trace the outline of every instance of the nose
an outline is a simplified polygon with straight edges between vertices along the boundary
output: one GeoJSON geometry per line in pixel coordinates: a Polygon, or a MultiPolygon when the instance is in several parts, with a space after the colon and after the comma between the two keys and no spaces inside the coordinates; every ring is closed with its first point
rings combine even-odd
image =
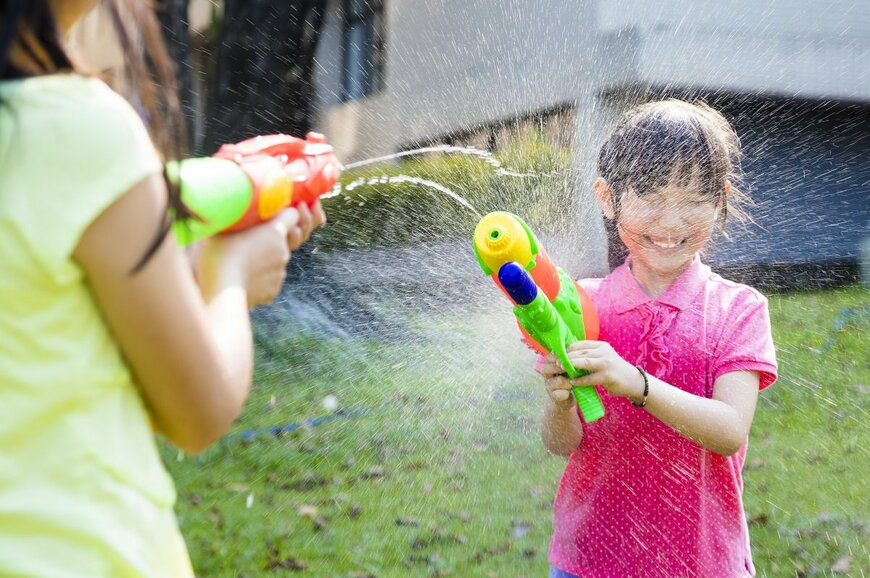
{"type": "Polygon", "coordinates": [[[670,229],[679,229],[685,225],[685,214],[686,208],[670,204],[666,204],[662,208],[657,216],[657,220],[660,226],[670,229]]]}

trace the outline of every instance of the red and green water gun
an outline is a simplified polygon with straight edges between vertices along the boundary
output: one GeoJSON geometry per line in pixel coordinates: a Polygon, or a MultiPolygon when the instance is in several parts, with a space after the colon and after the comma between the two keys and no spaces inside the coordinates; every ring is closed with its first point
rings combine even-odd
{"type": "MultiPolygon", "coordinates": [[[[578,340],[597,339],[599,334],[598,314],[586,292],[560,268],[555,266],[537,238],[525,222],[516,215],[505,212],[492,212],[481,219],[474,232],[474,251],[481,269],[487,274],[513,303],[518,325],[526,343],[542,354],[554,353],[559,359],[570,379],[588,374],[585,370],[574,368],[567,355],[567,347],[578,340]]],[[[604,407],[594,386],[577,386],[571,389],[587,424],[604,416],[604,407]]]]}
{"type": "Polygon", "coordinates": [[[180,183],[182,201],[201,219],[192,218],[174,223],[174,233],[182,246],[215,234],[240,230],[269,220],[286,207],[301,203],[312,204],[323,194],[331,190],[339,176],[339,163],[332,148],[322,134],[311,132],[303,139],[281,134],[255,137],[236,144],[225,144],[211,157],[188,159],[167,165],[168,177],[180,183]]]}

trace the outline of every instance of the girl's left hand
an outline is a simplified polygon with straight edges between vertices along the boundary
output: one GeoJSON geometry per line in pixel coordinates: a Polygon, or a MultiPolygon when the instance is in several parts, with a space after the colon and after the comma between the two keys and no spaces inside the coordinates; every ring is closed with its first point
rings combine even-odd
{"type": "Polygon", "coordinates": [[[643,395],[644,384],[642,377],[635,367],[621,357],[612,347],[609,343],[601,341],[580,341],[569,346],[567,351],[568,357],[575,368],[589,371],[588,375],[570,380],[573,385],[588,386],[597,384],[603,386],[611,395],[640,399],[643,395]]]}

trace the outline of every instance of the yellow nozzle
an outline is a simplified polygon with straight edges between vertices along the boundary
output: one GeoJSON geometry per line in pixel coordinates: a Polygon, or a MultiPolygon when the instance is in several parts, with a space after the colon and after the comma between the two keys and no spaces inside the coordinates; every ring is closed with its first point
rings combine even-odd
{"type": "Polygon", "coordinates": [[[265,221],[270,219],[283,209],[290,205],[293,191],[293,183],[289,176],[281,169],[277,168],[266,175],[259,190],[258,213],[261,220],[265,221]]]}
{"type": "Polygon", "coordinates": [[[511,213],[503,212],[493,212],[482,218],[475,229],[474,236],[474,244],[478,259],[485,273],[490,274],[497,272],[504,263],[512,261],[518,262],[524,267],[528,268],[531,264],[537,251],[537,245],[531,237],[529,232],[520,219],[511,213]]]}

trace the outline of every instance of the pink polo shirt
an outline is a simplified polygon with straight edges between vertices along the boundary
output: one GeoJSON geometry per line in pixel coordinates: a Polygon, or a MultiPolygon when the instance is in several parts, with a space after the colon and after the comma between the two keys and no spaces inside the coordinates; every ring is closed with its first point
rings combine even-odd
{"type": "MultiPolygon", "coordinates": [[[[686,439],[644,410],[631,406],[628,399],[613,397],[599,387],[606,411],[605,417],[584,427],[583,443],[569,458],[554,504],[554,532],[548,557],[554,566],[583,578],[668,577],[733,578],[755,576],[742,502],[742,470],[747,448],[746,443],[734,456],[722,457],[686,439]]],[[[761,389],[775,382],[777,369],[766,298],[750,287],[724,280],[697,258],[661,297],[651,300],[638,285],[626,262],[605,278],[580,282],[597,308],[601,324],[601,339],[610,343],[623,358],[668,383],[699,396],[712,397],[714,381],[725,373],[744,370],[759,372],[761,389]]]]}

